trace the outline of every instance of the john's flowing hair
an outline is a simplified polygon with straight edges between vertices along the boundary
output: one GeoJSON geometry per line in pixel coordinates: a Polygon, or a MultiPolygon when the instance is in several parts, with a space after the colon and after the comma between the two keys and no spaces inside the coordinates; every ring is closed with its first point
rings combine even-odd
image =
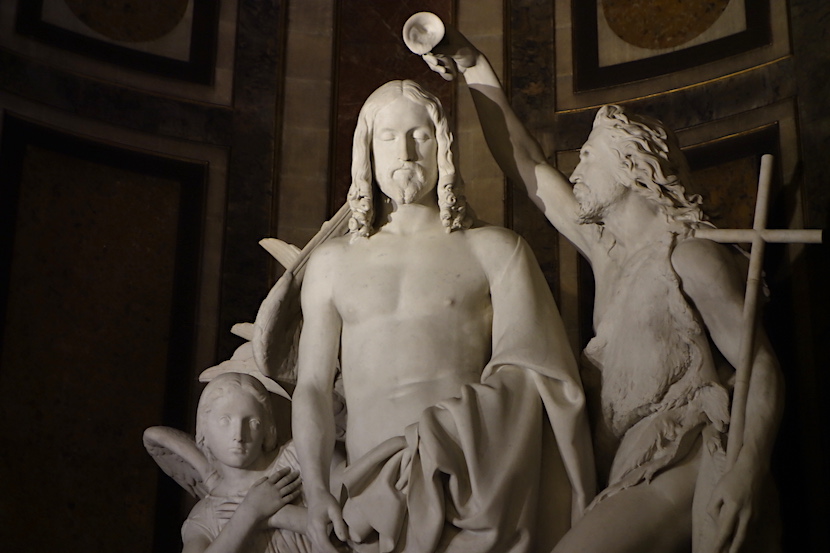
{"type": "Polygon", "coordinates": [[[606,129],[612,138],[610,146],[618,155],[622,164],[622,171],[628,178],[621,179],[625,185],[659,205],[668,218],[689,227],[710,226],[701,208],[702,198],[697,194],[689,194],[687,189],[692,185],[688,165],[674,134],[659,121],[648,117],[625,113],[622,107],[615,105],[606,105],[599,109],[594,120],[593,129],[606,129]]]}
{"type": "Polygon", "coordinates": [[[352,242],[359,237],[367,237],[373,232],[374,216],[372,153],[372,144],[375,120],[379,111],[401,97],[425,107],[435,128],[438,172],[437,194],[441,220],[447,231],[469,228],[472,223],[472,216],[468,211],[461,178],[457,175],[453,161],[452,146],[453,138],[440,100],[412,80],[389,81],[377,89],[368,97],[359,114],[353,141],[352,160],[352,183],[347,197],[352,213],[349,225],[352,242]]]}
{"type": "Polygon", "coordinates": [[[209,462],[213,463],[215,458],[205,442],[205,434],[208,417],[216,400],[234,389],[247,393],[259,403],[263,410],[263,425],[266,429],[266,437],[262,446],[264,452],[273,451],[277,446],[277,436],[275,420],[269,394],[263,384],[253,376],[242,373],[225,373],[216,377],[207,384],[200,397],[197,409],[196,428],[196,439],[197,445],[207,458],[209,462]]]}

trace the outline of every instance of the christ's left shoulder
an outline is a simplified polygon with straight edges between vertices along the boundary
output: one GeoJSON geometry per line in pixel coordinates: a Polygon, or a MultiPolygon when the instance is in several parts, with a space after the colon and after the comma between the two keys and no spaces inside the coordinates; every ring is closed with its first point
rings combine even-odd
{"type": "Polygon", "coordinates": [[[480,226],[475,226],[465,231],[467,241],[484,269],[490,276],[491,281],[498,280],[511,266],[516,270],[538,270],[538,264],[532,251],[526,241],[514,231],[503,227],[485,224],[480,226]]]}
{"type": "Polygon", "coordinates": [[[478,221],[471,228],[464,231],[467,238],[475,248],[494,248],[503,252],[504,250],[513,251],[517,245],[525,241],[515,232],[507,228],[478,221]]]}

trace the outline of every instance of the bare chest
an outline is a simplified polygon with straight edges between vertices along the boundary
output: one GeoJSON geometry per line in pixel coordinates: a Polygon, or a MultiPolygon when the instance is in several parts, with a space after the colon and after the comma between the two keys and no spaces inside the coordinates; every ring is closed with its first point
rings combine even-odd
{"type": "Polygon", "coordinates": [[[595,329],[604,318],[609,306],[622,291],[620,284],[620,278],[623,271],[620,265],[609,260],[598,267],[594,264],[594,303],[593,320],[595,329]]]}
{"type": "Polygon", "coordinates": [[[439,316],[444,313],[478,312],[489,304],[489,286],[487,278],[478,261],[462,240],[454,240],[446,236],[429,238],[378,240],[374,243],[359,244],[342,259],[335,284],[335,304],[344,324],[359,323],[380,317],[415,318],[439,316]]]}
{"type": "Polygon", "coordinates": [[[626,252],[621,246],[593,260],[593,270],[595,283],[594,302],[594,322],[595,330],[607,317],[620,318],[619,306],[626,305],[630,308],[639,305],[643,308],[650,308],[655,301],[662,303],[665,298],[666,289],[678,289],[678,283],[671,264],[670,257],[671,252],[668,245],[658,243],[635,252],[626,252]]]}

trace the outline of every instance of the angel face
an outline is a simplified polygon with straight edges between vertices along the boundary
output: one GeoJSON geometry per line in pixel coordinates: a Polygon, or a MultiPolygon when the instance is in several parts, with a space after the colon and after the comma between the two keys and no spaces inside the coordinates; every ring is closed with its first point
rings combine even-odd
{"type": "Polygon", "coordinates": [[[241,469],[253,468],[257,461],[262,457],[264,444],[268,434],[267,414],[261,404],[249,393],[236,387],[225,391],[223,395],[215,399],[205,421],[204,438],[206,446],[218,462],[230,467],[241,469]]]}

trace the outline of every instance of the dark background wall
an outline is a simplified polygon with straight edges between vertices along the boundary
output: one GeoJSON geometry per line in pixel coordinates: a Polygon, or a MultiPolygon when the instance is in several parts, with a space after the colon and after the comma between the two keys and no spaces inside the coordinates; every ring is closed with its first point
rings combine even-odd
{"type": "MultiPolygon", "coordinates": [[[[830,7],[822,0],[746,0],[747,10],[706,16],[705,9],[736,9],[727,2],[638,3],[646,12],[617,9],[622,3],[513,0],[343,0],[182,0],[144,3],[95,0],[1,0],[0,13],[0,416],[4,421],[0,459],[0,544],[13,551],[174,551],[180,549],[178,530],[190,504],[144,452],[140,438],[143,428],[160,423],[192,430],[199,371],[229,357],[242,340],[227,332],[233,323],[250,321],[280,269],[256,243],[265,236],[279,236],[301,246],[345,198],[351,137],[359,105],[374,88],[392,78],[415,78],[437,92],[456,121],[456,134],[472,147],[462,151],[460,163],[480,210],[524,235],[534,247],[577,346],[589,337],[590,272],[528,201],[504,182],[492,189],[477,184],[476,166],[486,162],[486,148],[465,130],[471,125],[465,89],[441,81],[401,45],[400,28],[410,13],[429,9],[475,38],[501,72],[515,107],[563,171],[570,171],[597,106],[614,102],[660,118],[677,130],[715,220],[721,226],[745,226],[750,222],[760,153],[774,153],[778,162],[770,226],[827,228],[830,203],[827,153],[830,149],[830,49],[830,7]],[[676,31],[652,34],[636,59],[607,58],[619,44],[654,29],[676,31]],[[744,27],[718,29],[732,19],[746,21],[744,27]]],[[[828,412],[821,395],[827,387],[830,300],[826,284],[828,244],[801,248],[769,247],[765,273],[772,292],[765,316],[787,379],[788,405],[773,466],[782,496],[787,548],[818,552],[827,548],[828,412]]]]}

